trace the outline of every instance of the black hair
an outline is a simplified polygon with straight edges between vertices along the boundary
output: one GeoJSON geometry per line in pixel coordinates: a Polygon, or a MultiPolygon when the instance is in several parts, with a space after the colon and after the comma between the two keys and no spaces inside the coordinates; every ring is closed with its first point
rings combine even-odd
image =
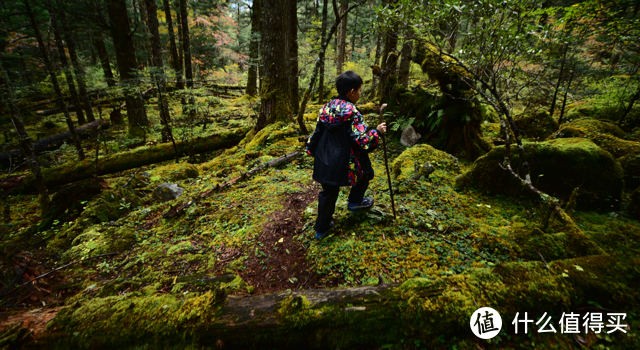
{"type": "Polygon", "coordinates": [[[352,71],[345,71],[336,78],[336,84],[337,92],[341,95],[345,95],[353,89],[357,90],[363,85],[363,81],[361,77],[356,73],[352,71]]]}

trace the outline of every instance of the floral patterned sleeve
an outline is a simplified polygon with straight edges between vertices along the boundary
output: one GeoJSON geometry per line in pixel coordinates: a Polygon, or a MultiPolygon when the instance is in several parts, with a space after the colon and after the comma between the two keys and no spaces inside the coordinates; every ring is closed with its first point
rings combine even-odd
{"type": "Polygon", "coordinates": [[[364,152],[371,152],[377,148],[379,144],[379,132],[375,128],[371,128],[365,123],[364,118],[360,112],[354,107],[355,114],[353,118],[352,129],[352,134],[355,138],[356,142],[364,152]]]}

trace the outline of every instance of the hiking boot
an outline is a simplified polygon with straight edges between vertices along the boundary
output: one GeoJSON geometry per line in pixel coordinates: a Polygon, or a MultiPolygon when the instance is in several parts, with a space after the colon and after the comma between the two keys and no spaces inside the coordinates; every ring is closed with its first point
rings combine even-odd
{"type": "Polygon", "coordinates": [[[331,220],[330,227],[327,231],[323,232],[316,232],[316,234],[315,238],[318,239],[324,238],[333,228],[335,225],[336,224],[332,221],[331,220]]]}
{"type": "Polygon", "coordinates": [[[348,206],[348,210],[352,211],[356,211],[362,209],[367,209],[372,207],[375,201],[371,198],[364,198],[361,203],[355,204],[349,203],[348,206]]]}

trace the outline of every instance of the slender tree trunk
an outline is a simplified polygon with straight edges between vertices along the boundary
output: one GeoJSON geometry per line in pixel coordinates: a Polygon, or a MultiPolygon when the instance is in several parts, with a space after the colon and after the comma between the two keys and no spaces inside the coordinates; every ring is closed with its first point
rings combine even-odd
{"type": "Polygon", "coordinates": [[[554,93],[551,104],[550,110],[549,112],[552,117],[554,115],[557,98],[561,83],[563,79],[565,63],[566,63],[566,57],[568,49],[568,45],[564,43],[563,52],[563,57],[561,63],[558,79],[555,88],[554,93]]]}
{"type": "Polygon", "coordinates": [[[262,40],[261,45],[262,70],[261,89],[261,108],[255,130],[259,131],[269,124],[282,120],[286,120],[291,114],[291,106],[290,99],[291,91],[289,74],[291,74],[289,33],[290,29],[290,6],[295,6],[294,0],[262,0],[261,5],[262,14],[261,33],[262,40]]]}
{"type": "MultiPolygon", "coordinates": [[[[571,76],[570,74],[569,80],[566,87],[562,105],[561,110],[560,116],[558,120],[558,125],[560,129],[560,126],[563,121],[567,99],[568,93],[569,90],[576,71],[572,71],[571,76]]],[[[575,70],[575,65],[574,68],[575,70]]]]}
{"type": "Polygon", "coordinates": [[[23,0],[31,25],[33,28],[35,36],[47,70],[50,76],[53,87],[56,94],[58,107],[63,111],[67,125],[71,134],[71,138],[77,150],[79,159],[82,160],[86,158],[70,115],[66,107],[66,103],[64,100],[55,72],[55,70],[50,60],[42,37],[29,1],[30,0],[23,0]]]}
{"type": "MultiPolygon", "coordinates": [[[[323,3],[322,14],[321,37],[320,46],[322,47],[326,39],[327,24],[328,4],[329,0],[324,0],[323,3]]],[[[318,89],[318,103],[321,104],[324,102],[324,72],[325,64],[324,59],[320,62],[320,67],[318,89]]]]}
{"type": "Polygon", "coordinates": [[[409,78],[411,59],[411,54],[413,47],[413,41],[406,41],[403,46],[400,54],[401,58],[398,75],[398,83],[407,88],[409,83],[409,78]]]}
{"type": "MultiPolygon", "coordinates": [[[[340,75],[343,71],[343,66],[345,59],[346,40],[347,26],[347,16],[344,16],[340,23],[339,36],[338,34],[337,52],[336,65],[337,75],[340,75]]],[[[345,13],[348,7],[348,0],[341,0],[340,3],[340,14],[345,13]]]]}
{"type": "Polygon", "coordinates": [[[260,4],[261,0],[254,0],[251,10],[251,37],[249,47],[249,62],[247,87],[246,92],[248,95],[255,96],[258,94],[257,77],[258,79],[258,70],[260,34],[260,19],[261,13],[260,4]]]}
{"type": "Polygon", "coordinates": [[[291,106],[293,115],[297,113],[299,106],[299,83],[298,46],[297,38],[298,34],[298,23],[296,2],[295,0],[291,2],[290,9],[290,26],[289,31],[290,55],[291,77],[291,106]]]}
{"type": "Polygon", "coordinates": [[[191,89],[193,88],[193,80],[192,63],[191,59],[189,35],[188,18],[187,0],[180,0],[180,9],[182,29],[182,42],[184,57],[184,66],[186,82],[186,86],[191,89]]]}
{"type": "Polygon", "coordinates": [[[29,168],[34,178],[35,185],[39,195],[40,210],[42,216],[50,208],[50,200],[48,194],[48,190],[34,151],[33,143],[26,130],[18,109],[16,105],[16,101],[13,92],[10,79],[0,62],[0,70],[2,82],[6,89],[6,95],[10,111],[10,118],[18,136],[20,147],[28,163],[29,168]]]}
{"type": "Polygon", "coordinates": [[[106,5],[109,16],[109,25],[113,38],[121,81],[125,88],[125,96],[128,122],[130,131],[143,127],[149,127],[149,123],[144,106],[144,102],[139,91],[137,89],[139,82],[135,72],[138,68],[129,21],[127,10],[126,0],[111,0],[106,2],[106,5]]]}
{"type": "MultiPolygon", "coordinates": [[[[80,100],[82,101],[82,105],[86,113],[87,121],[92,122],[96,120],[91,106],[91,101],[88,94],[85,79],[84,69],[81,65],[78,58],[75,39],[69,27],[64,11],[59,10],[59,17],[64,33],[65,38],[69,52],[71,63],[74,69],[75,76],[77,81],[80,95],[80,100]]],[[[60,9],[60,0],[56,0],[59,9],[60,9]]]]}
{"type": "MultiPolygon", "coordinates": [[[[377,37],[375,54],[373,67],[378,66],[377,70],[380,70],[380,60],[382,44],[382,35],[378,35],[377,37]]],[[[378,73],[374,73],[372,80],[372,84],[371,91],[369,97],[370,99],[374,99],[378,90],[378,86],[380,78],[378,73]]]]}
{"type": "Polygon", "coordinates": [[[116,85],[115,80],[113,73],[111,69],[109,57],[103,37],[100,31],[97,30],[92,33],[93,37],[93,42],[96,49],[98,53],[98,55],[103,71],[108,87],[113,87],[116,85]]]}
{"type": "Polygon", "coordinates": [[[53,9],[53,5],[51,0],[49,0],[47,4],[47,9],[50,15],[50,21],[55,40],[60,62],[63,70],[71,98],[72,102],[76,107],[75,109],[76,115],[79,125],[87,124],[82,108],[78,108],[82,105],[76,87],[69,63],[66,56],[66,53],[60,32],[56,15],[53,9]]]}
{"type": "Polygon", "coordinates": [[[176,16],[177,22],[176,20],[178,35],[178,40],[177,44],[178,52],[178,58],[180,70],[181,77],[185,76],[184,75],[184,59],[182,39],[183,38],[182,29],[182,18],[180,10],[179,1],[181,0],[176,0],[175,4],[176,10],[176,16]]]}
{"type": "Polygon", "coordinates": [[[165,16],[167,24],[167,28],[169,36],[170,50],[171,63],[172,67],[175,72],[176,76],[176,88],[180,90],[184,89],[184,85],[182,77],[182,62],[179,57],[177,49],[171,13],[171,9],[169,4],[169,0],[163,0],[163,7],[165,12],[165,16]]]}
{"type": "Polygon", "coordinates": [[[157,16],[157,6],[155,0],[145,0],[145,5],[147,12],[147,21],[148,27],[151,37],[151,46],[153,62],[153,65],[157,71],[153,74],[158,90],[159,97],[158,102],[161,122],[163,126],[162,137],[162,142],[172,141],[175,145],[170,125],[170,118],[169,107],[167,102],[163,95],[166,96],[166,84],[163,65],[160,39],[158,27],[159,27],[157,16]]]}

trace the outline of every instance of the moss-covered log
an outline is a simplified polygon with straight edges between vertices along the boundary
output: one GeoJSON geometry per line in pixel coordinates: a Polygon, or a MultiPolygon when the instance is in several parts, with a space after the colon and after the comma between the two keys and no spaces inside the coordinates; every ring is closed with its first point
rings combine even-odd
{"type": "MultiPolygon", "coordinates": [[[[435,279],[415,278],[400,284],[385,284],[333,290],[322,289],[285,291],[280,293],[251,296],[226,296],[224,285],[231,286],[235,280],[203,293],[160,293],[148,288],[143,292],[81,301],[61,309],[44,333],[38,335],[38,345],[43,348],[105,349],[110,348],[260,348],[276,346],[280,348],[330,348],[377,347],[410,339],[419,341],[428,348],[435,348],[440,340],[457,337],[458,348],[472,348],[475,338],[469,328],[470,316],[480,306],[494,307],[505,320],[512,320],[516,312],[541,310],[533,316],[540,317],[543,311],[559,314],[562,309],[572,310],[589,300],[609,305],[623,295],[633,297],[638,293],[629,286],[637,285],[638,273],[607,254],[548,262],[516,262],[499,264],[494,269],[477,268],[464,275],[447,276],[435,279]]],[[[629,337],[620,339],[621,343],[634,341],[629,337]]],[[[503,328],[511,327],[504,320],[503,328]]]]}
{"type": "MultiPolygon", "coordinates": [[[[93,158],[72,164],[66,164],[46,169],[42,172],[47,186],[54,187],[78,181],[95,176],[101,176],[173,159],[190,154],[198,154],[232,146],[241,141],[248,129],[240,128],[219,135],[215,135],[203,138],[197,138],[186,142],[182,141],[176,142],[177,154],[172,143],[167,143],[151,146],[141,147],[131,151],[118,153],[101,157],[97,161],[93,158]]],[[[28,176],[18,190],[18,192],[30,191],[33,187],[33,178],[28,176]]]]}
{"type": "MultiPolygon", "coordinates": [[[[71,136],[70,132],[67,131],[62,133],[48,137],[33,143],[34,150],[37,155],[47,151],[55,150],[61,147],[71,136]]],[[[96,135],[97,131],[108,128],[110,124],[109,121],[100,119],[81,126],[75,129],[80,139],[84,139],[92,137],[96,135]]],[[[9,167],[10,163],[18,164],[20,159],[23,158],[22,151],[17,149],[8,152],[0,153],[0,165],[9,167]]]]}

